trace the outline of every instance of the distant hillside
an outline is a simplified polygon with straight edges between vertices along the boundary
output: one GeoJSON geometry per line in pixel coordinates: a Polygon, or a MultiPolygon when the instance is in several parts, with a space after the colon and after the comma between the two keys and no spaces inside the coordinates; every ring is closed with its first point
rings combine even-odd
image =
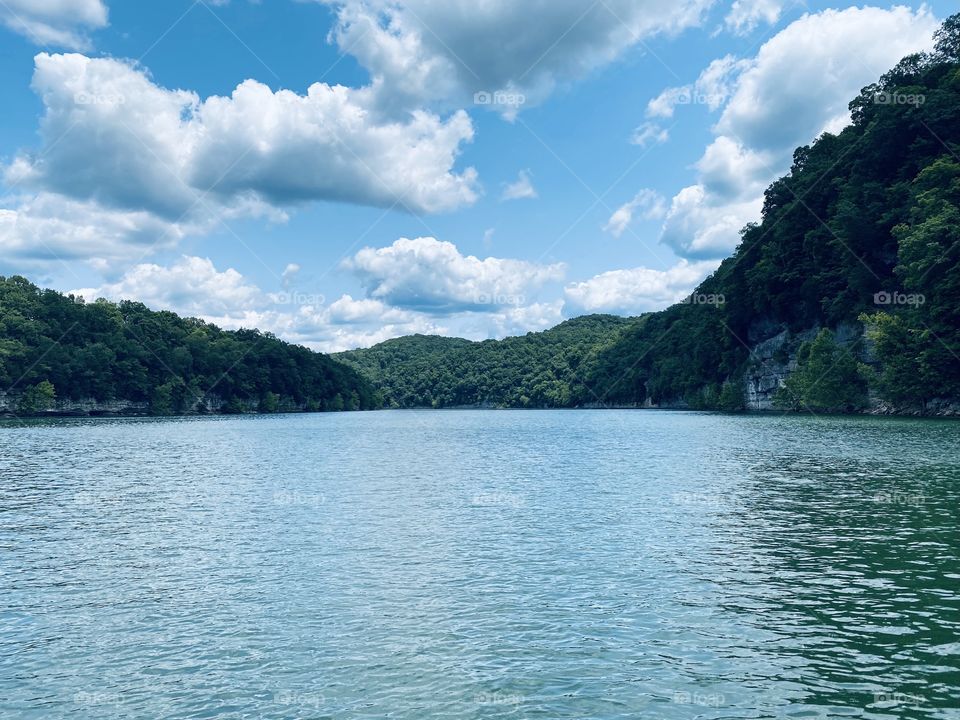
{"type": "Polygon", "coordinates": [[[743,228],[741,246],[686,302],[633,321],[594,317],[572,321],[546,333],[476,345],[410,338],[342,356],[377,384],[391,403],[402,407],[477,404],[538,407],[600,405],[659,406],[734,410],[778,408],[819,412],[883,412],[960,414],[960,15],[955,15],[937,32],[935,53],[909,56],[850,103],[853,123],[837,135],[827,134],[795,152],[791,172],[768,187],[760,220],[743,228]]]}
{"type": "Polygon", "coordinates": [[[372,385],[351,369],[325,356],[250,329],[230,333],[196,319],[184,319],[171,312],[153,312],[140,303],[99,301],[91,303],[37,287],[21,277],[0,278],[0,411],[20,415],[51,413],[143,412],[158,415],[179,413],[369,409],[380,405],[372,385]]]}
{"type": "Polygon", "coordinates": [[[571,391],[583,366],[594,358],[601,347],[612,342],[635,321],[607,315],[595,315],[568,321],[551,330],[498,341],[471,342],[466,340],[417,335],[388,341],[369,349],[337,354],[335,358],[357,369],[378,387],[388,407],[446,407],[469,406],[507,407],[565,407],[571,404],[571,391]]]}

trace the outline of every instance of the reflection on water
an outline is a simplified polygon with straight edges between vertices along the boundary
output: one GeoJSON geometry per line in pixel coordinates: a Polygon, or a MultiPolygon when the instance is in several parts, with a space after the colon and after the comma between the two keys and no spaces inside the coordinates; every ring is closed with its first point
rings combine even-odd
{"type": "Polygon", "coordinates": [[[176,420],[73,420],[0,425],[0,717],[151,718],[238,717],[277,718],[960,718],[960,424],[929,421],[748,417],[649,412],[499,412],[463,411],[176,420]]]}

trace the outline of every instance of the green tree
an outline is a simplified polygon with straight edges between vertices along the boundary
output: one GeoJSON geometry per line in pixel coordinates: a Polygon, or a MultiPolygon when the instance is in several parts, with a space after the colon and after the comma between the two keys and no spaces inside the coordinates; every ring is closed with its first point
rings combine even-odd
{"type": "Polygon", "coordinates": [[[928,360],[934,350],[935,341],[927,331],[910,326],[905,318],[884,312],[870,315],[865,314],[860,318],[867,328],[866,336],[873,346],[873,351],[880,366],[876,374],[877,384],[881,397],[897,406],[915,408],[923,412],[927,403],[937,392],[936,372],[928,360]]]}
{"type": "Polygon", "coordinates": [[[56,391],[54,385],[50,382],[45,380],[28,388],[24,391],[19,399],[18,408],[19,413],[25,415],[30,415],[49,410],[53,407],[56,399],[56,391]]]}
{"type": "Polygon", "coordinates": [[[839,412],[852,412],[867,406],[867,389],[856,359],[849,350],[838,345],[831,330],[823,328],[812,342],[803,343],[798,351],[797,368],[786,380],[784,386],[775,395],[774,402],[777,407],[796,411],[801,410],[832,413],[839,412]]]}
{"type": "Polygon", "coordinates": [[[745,409],[744,389],[741,383],[729,380],[724,382],[720,393],[717,405],[718,409],[725,412],[739,412],[745,409]]]}
{"type": "Polygon", "coordinates": [[[22,277],[0,278],[0,387],[20,387],[24,407],[30,409],[47,401],[33,389],[45,381],[56,387],[61,400],[121,400],[149,404],[152,415],[196,412],[207,391],[212,389],[225,405],[255,403],[268,392],[284,398],[285,407],[303,406],[309,397],[323,403],[339,393],[360,409],[376,408],[377,396],[372,385],[354,370],[319,353],[281,341],[268,334],[247,330],[228,332],[197,319],[183,318],[169,312],[154,312],[137,302],[112,303],[102,299],[90,304],[78,298],[38,288],[22,277]]]}
{"type": "Polygon", "coordinates": [[[280,403],[280,399],[277,394],[267,391],[262,397],[259,404],[259,412],[269,414],[278,412],[280,403]]]}
{"type": "Polygon", "coordinates": [[[150,413],[157,416],[170,415],[174,413],[174,402],[173,398],[174,392],[174,382],[168,382],[154,388],[151,394],[150,401],[150,413]]]}

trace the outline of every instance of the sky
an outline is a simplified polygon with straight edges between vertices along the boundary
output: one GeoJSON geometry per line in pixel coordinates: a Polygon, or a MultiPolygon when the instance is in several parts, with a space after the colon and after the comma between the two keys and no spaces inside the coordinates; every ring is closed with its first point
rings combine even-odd
{"type": "Polygon", "coordinates": [[[794,149],[849,123],[848,102],[907,54],[929,49],[938,24],[958,8],[949,0],[878,5],[785,0],[30,0],[0,0],[0,275],[24,275],[38,285],[93,298],[130,299],[232,328],[254,327],[324,352],[341,351],[416,332],[485,339],[545,329],[588,312],[633,315],[666,307],[686,296],[735,249],[743,225],[758,220],[765,186],[788,170],[794,149]]]}

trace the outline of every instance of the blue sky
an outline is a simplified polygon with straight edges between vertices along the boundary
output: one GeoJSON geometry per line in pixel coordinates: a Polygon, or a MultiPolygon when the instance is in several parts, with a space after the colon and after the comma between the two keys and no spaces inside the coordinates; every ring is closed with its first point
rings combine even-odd
{"type": "Polygon", "coordinates": [[[683,297],[736,246],[738,229],[757,216],[764,186],[787,169],[793,148],[847,123],[846,102],[906,54],[928,48],[937,23],[953,10],[946,1],[877,6],[781,0],[449,0],[197,0],[0,0],[0,75],[5,103],[0,125],[0,275],[22,274],[43,285],[92,297],[135,299],[232,327],[255,326],[320,350],[341,350],[417,331],[483,338],[543,329],[589,311],[634,314],[667,306],[683,297]]]}

